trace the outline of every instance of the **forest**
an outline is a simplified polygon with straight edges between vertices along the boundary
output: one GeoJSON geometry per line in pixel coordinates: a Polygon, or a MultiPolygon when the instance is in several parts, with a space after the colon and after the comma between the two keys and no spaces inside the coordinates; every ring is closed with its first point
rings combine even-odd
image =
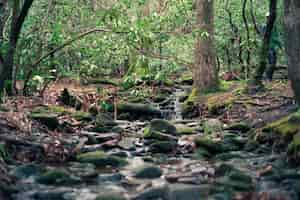
{"type": "Polygon", "coordinates": [[[300,200],[300,0],[72,0],[0,0],[0,200],[300,200]]]}

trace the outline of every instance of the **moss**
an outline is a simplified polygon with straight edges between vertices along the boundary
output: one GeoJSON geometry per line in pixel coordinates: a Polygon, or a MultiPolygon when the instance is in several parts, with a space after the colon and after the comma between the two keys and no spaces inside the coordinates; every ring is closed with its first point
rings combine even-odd
{"type": "Polygon", "coordinates": [[[90,163],[94,164],[99,167],[111,166],[114,167],[119,167],[123,166],[127,164],[127,161],[119,157],[115,156],[108,155],[102,151],[94,151],[96,152],[91,152],[80,154],[77,156],[77,160],[82,163],[90,163]]]}
{"type": "Polygon", "coordinates": [[[289,138],[292,139],[293,135],[300,131],[300,115],[299,110],[298,112],[286,117],[282,119],[272,123],[268,125],[263,128],[263,132],[274,132],[281,135],[283,137],[289,139],[289,138]]]}
{"type": "Polygon", "coordinates": [[[56,114],[44,113],[31,113],[30,117],[35,120],[46,126],[51,130],[54,130],[58,128],[59,126],[60,125],[56,114]]]}
{"type": "Polygon", "coordinates": [[[80,121],[91,121],[92,119],[92,115],[89,113],[87,112],[77,111],[71,114],[71,116],[77,120],[80,121]]]}
{"type": "Polygon", "coordinates": [[[69,174],[64,171],[60,170],[51,170],[53,171],[49,171],[43,174],[39,177],[37,177],[36,181],[41,184],[50,185],[56,185],[60,184],[61,185],[71,185],[79,182],[79,179],[74,178],[69,175],[69,174]]]}
{"type": "Polygon", "coordinates": [[[99,196],[94,200],[125,200],[127,199],[120,194],[104,194],[99,196]]]}
{"type": "Polygon", "coordinates": [[[294,163],[300,164],[298,163],[300,163],[299,158],[300,160],[300,133],[299,133],[295,135],[294,136],[292,141],[288,146],[287,151],[288,157],[289,155],[289,160],[293,162],[294,163]]]}
{"type": "Polygon", "coordinates": [[[177,131],[178,135],[189,135],[197,133],[196,132],[196,128],[186,127],[177,127],[177,131]]]}
{"type": "Polygon", "coordinates": [[[218,142],[214,141],[211,139],[207,137],[200,137],[196,138],[194,142],[195,142],[197,148],[205,149],[207,151],[212,154],[220,153],[224,150],[223,149],[222,145],[218,142]]]}

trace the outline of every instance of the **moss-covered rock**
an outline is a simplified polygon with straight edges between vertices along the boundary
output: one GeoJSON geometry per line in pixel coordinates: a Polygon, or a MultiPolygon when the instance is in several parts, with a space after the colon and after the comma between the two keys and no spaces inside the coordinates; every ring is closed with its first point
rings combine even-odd
{"type": "Polygon", "coordinates": [[[211,154],[213,154],[222,153],[224,150],[222,144],[222,143],[215,141],[207,137],[199,137],[197,138],[196,138],[194,142],[195,142],[197,148],[200,148],[205,150],[211,154]]]}
{"type": "Polygon", "coordinates": [[[159,167],[153,166],[143,166],[138,168],[137,168],[134,173],[134,177],[144,179],[151,179],[158,178],[162,175],[162,171],[159,167]]]}
{"type": "Polygon", "coordinates": [[[182,114],[183,118],[187,118],[188,119],[197,117],[201,114],[200,113],[198,106],[199,95],[197,90],[195,89],[193,89],[188,97],[184,102],[182,106],[182,114]]]}
{"type": "Polygon", "coordinates": [[[152,106],[147,104],[133,103],[122,103],[117,105],[118,114],[122,115],[121,114],[127,113],[130,114],[126,116],[130,117],[130,118],[126,120],[150,120],[154,118],[161,118],[162,116],[161,111],[158,109],[152,106]]]}
{"type": "Polygon", "coordinates": [[[166,140],[174,140],[174,136],[178,135],[176,127],[172,124],[165,120],[157,119],[154,120],[152,120],[148,126],[144,129],[144,138],[147,139],[166,140]]]}
{"type": "Polygon", "coordinates": [[[96,151],[94,152],[83,153],[78,155],[77,156],[77,161],[83,163],[91,163],[97,166],[98,167],[107,167],[105,166],[120,167],[125,166],[127,163],[127,161],[117,156],[112,156],[105,153],[101,151],[96,151]]]}
{"type": "Polygon", "coordinates": [[[234,123],[230,125],[226,128],[226,130],[237,131],[244,133],[245,133],[251,130],[251,126],[248,124],[244,122],[240,122],[238,123],[234,123]]]}
{"type": "Polygon", "coordinates": [[[205,134],[209,134],[217,132],[221,132],[223,129],[223,124],[220,120],[216,119],[209,119],[207,120],[206,120],[203,126],[205,134]]]}
{"type": "Polygon", "coordinates": [[[60,124],[58,118],[59,117],[55,114],[47,113],[31,113],[30,118],[32,118],[32,119],[37,121],[46,126],[51,130],[54,130],[58,128],[60,124]]]}
{"type": "Polygon", "coordinates": [[[293,162],[294,163],[299,164],[300,162],[300,133],[296,133],[298,134],[294,135],[292,142],[288,145],[287,153],[289,157],[289,160],[293,162]]]}
{"type": "Polygon", "coordinates": [[[197,133],[197,128],[190,127],[184,126],[177,126],[177,134],[180,135],[191,135],[197,133]]]}
{"type": "Polygon", "coordinates": [[[50,185],[71,185],[76,184],[80,182],[80,179],[76,177],[73,177],[66,172],[62,170],[53,170],[49,171],[36,178],[36,181],[41,184],[50,185]]]}
{"type": "Polygon", "coordinates": [[[93,118],[91,113],[79,111],[77,111],[71,114],[71,116],[75,119],[79,121],[91,121],[93,118]]]}
{"type": "Polygon", "coordinates": [[[160,142],[156,142],[150,145],[150,151],[153,153],[169,153],[173,152],[176,148],[176,142],[172,141],[158,141],[160,142]]]}
{"type": "Polygon", "coordinates": [[[127,200],[125,197],[118,193],[104,193],[106,194],[102,194],[98,196],[95,200],[127,200]]]}
{"type": "Polygon", "coordinates": [[[117,124],[114,120],[109,114],[105,113],[100,113],[96,116],[95,125],[92,129],[92,131],[99,132],[112,132],[113,130],[117,125],[117,124]]]}

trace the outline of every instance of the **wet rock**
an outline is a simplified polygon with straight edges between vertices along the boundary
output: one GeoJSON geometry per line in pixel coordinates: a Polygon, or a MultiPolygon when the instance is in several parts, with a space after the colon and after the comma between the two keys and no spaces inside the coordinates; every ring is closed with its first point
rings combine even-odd
{"type": "Polygon", "coordinates": [[[144,200],[161,199],[166,199],[167,195],[167,193],[168,187],[164,184],[162,185],[161,185],[149,188],[138,194],[131,198],[131,200],[144,200]]]}
{"type": "Polygon", "coordinates": [[[167,198],[165,199],[170,200],[192,200],[207,199],[210,190],[210,186],[206,185],[202,185],[196,186],[198,185],[177,184],[171,184],[168,188],[167,198]]]}
{"type": "Polygon", "coordinates": [[[236,158],[242,158],[244,157],[240,154],[242,153],[234,152],[225,152],[227,153],[222,153],[215,156],[215,159],[225,161],[230,160],[236,158]]]}
{"type": "Polygon", "coordinates": [[[125,150],[135,150],[135,146],[136,138],[124,137],[123,136],[121,140],[118,144],[119,147],[125,150]]]}
{"type": "Polygon", "coordinates": [[[292,163],[299,164],[300,162],[300,133],[299,133],[295,135],[294,136],[292,142],[288,145],[288,149],[287,152],[289,159],[289,161],[294,162],[292,163]]]}
{"type": "Polygon", "coordinates": [[[78,163],[74,162],[72,163],[68,163],[70,164],[69,171],[76,176],[81,178],[83,179],[87,179],[96,177],[98,174],[96,170],[96,168],[94,164],[88,163],[78,163]]]}
{"type": "Polygon", "coordinates": [[[205,121],[204,126],[204,130],[205,134],[209,134],[217,132],[221,132],[223,129],[223,124],[220,120],[216,119],[207,119],[209,120],[205,121]]]}
{"type": "Polygon", "coordinates": [[[239,122],[241,123],[236,123],[232,124],[226,128],[226,130],[237,131],[244,133],[245,133],[251,130],[251,126],[248,124],[244,122],[239,122]]]}
{"type": "Polygon", "coordinates": [[[137,169],[135,169],[134,176],[134,177],[144,179],[152,179],[159,178],[162,174],[162,170],[158,167],[154,166],[150,166],[151,165],[147,166],[143,166],[137,169]]]}
{"type": "Polygon", "coordinates": [[[233,169],[227,174],[225,174],[225,176],[219,178],[218,177],[216,181],[217,185],[221,185],[224,186],[229,189],[233,189],[234,191],[241,192],[248,192],[253,190],[254,189],[252,179],[249,175],[247,175],[239,170],[237,169],[233,169]]]}
{"type": "Polygon", "coordinates": [[[161,142],[156,142],[150,145],[150,151],[153,153],[169,153],[173,152],[176,148],[177,143],[172,141],[159,141],[161,142]]]}
{"type": "Polygon", "coordinates": [[[116,183],[121,181],[124,177],[123,175],[119,173],[114,173],[116,174],[107,174],[99,175],[97,181],[100,184],[105,184],[107,182],[111,182],[116,183]]]}
{"type": "Polygon", "coordinates": [[[190,135],[195,134],[197,133],[197,129],[195,128],[190,127],[186,126],[175,126],[177,127],[177,131],[178,135],[190,135]]]}
{"type": "Polygon", "coordinates": [[[77,177],[74,177],[62,170],[51,170],[37,177],[36,180],[38,183],[48,185],[71,185],[80,183],[81,180],[77,177]]]}
{"type": "Polygon", "coordinates": [[[31,176],[36,176],[40,174],[44,171],[41,166],[34,164],[24,164],[26,165],[22,165],[15,168],[11,173],[13,176],[19,179],[22,179],[27,178],[31,176]]]}
{"type": "Polygon", "coordinates": [[[150,133],[152,131],[157,131],[163,133],[172,135],[176,135],[177,133],[176,127],[172,124],[169,122],[165,120],[157,119],[155,119],[151,121],[149,127],[148,125],[150,133]]]}
{"type": "Polygon", "coordinates": [[[54,130],[58,128],[60,124],[57,115],[52,113],[31,113],[30,118],[33,118],[31,119],[35,120],[49,128],[50,130],[54,130]]]}
{"type": "Polygon", "coordinates": [[[120,115],[129,114],[126,116],[130,118],[124,119],[122,117],[122,120],[150,120],[154,118],[160,118],[162,117],[161,112],[160,110],[151,106],[146,104],[122,103],[117,106],[118,112],[120,115]]]}
{"type": "Polygon", "coordinates": [[[205,149],[207,151],[212,154],[215,154],[223,152],[223,148],[221,143],[216,141],[214,141],[211,139],[207,137],[199,137],[195,139],[195,143],[197,148],[205,149]]]}
{"type": "Polygon", "coordinates": [[[108,193],[106,194],[102,194],[97,197],[96,200],[127,200],[127,198],[126,198],[120,194],[116,193],[108,193]]]}
{"type": "Polygon", "coordinates": [[[91,152],[80,154],[77,157],[77,161],[83,163],[91,163],[97,166],[98,167],[112,166],[113,167],[121,167],[127,164],[127,161],[122,158],[116,156],[112,156],[105,153],[101,151],[94,151],[96,152],[91,152]]]}
{"type": "Polygon", "coordinates": [[[92,114],[91,114],[87,112],[77,111],[73,113],[72,112],[71,117],[72,117],[77,120],[80,121],[92,121],[93,119],[92,114]]]}
{"type": "Polygon", "coordinates": [[[103,113],[99,113],[96,117],[95,127],[91,130],[97,132],[104,132],[102,133],[109,132],[113,132],[114,127],[118,126],[117,125],[117,124],[114,120],[109,114],[103,113]]]}
{"type": "Polygon", "coordinates": [[[83,131],[82,133],[85,137],[86,135],[88,139],[87,143],[88,145],[99,144],[109,141],[113,140],[118,139],[120,138],[120,134],[116,133],[101,133],[101,134],[93,132],[89,132],[83,131]]]}
{"type": "Polygon", "coordinates": [[[37,191],[31,195],[36,200],[67,200],[69,199],[65,198],[65,194],[66,194],[73,191],[72,190],[64,188],[58,188],[54,189],[48,190],[37,191]]]}

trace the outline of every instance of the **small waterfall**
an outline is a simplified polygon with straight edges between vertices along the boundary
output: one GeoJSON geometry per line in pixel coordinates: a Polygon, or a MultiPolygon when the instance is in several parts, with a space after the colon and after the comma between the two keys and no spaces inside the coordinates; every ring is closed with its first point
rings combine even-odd
{"type": "Polygon", "coordinates": [[[161,111],[162,113],[162,117],[167,120],[182,120],[182,104],[180,101],[180,97],[184,95],[185,93],[185,89],[181,88],[177,88],[169,99],[167,104],[162,104],[158,105],[158,107],[161,111]]]}

